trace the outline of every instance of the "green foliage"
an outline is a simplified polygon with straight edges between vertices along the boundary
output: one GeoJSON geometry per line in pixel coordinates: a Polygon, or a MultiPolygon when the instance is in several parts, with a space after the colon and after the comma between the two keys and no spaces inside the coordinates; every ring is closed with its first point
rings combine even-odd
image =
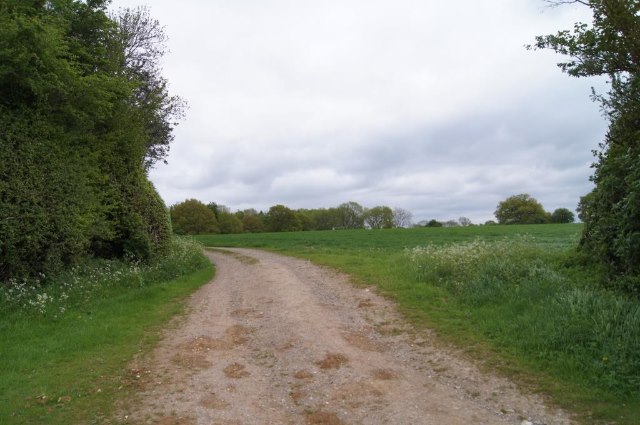
{"type": "Polygon", "coordinates": [[[367,226],[372,229],[386,229],[394,227],[394,216],[393,211],[390,207],[384,206],[377,206],[370,209],[365,210],[363,214],[363,219],[367,226]]]}
{"type": "Polygon", "coordinates": [[[581,199],[579,218],[586,224],[580,247],[588,254],[602,262],[608,270],[607,283],[637,296],[640,292],[640,130],[638,124],[640,117],[640,19],[638,2],[629,0],[594,0],[587,2],[580,2],[591,8],[593,19],[592,25],[577,23],[572,31],[562,31],[554,35],[536,37],[536,47],[553,50],[570,57],[569,61],[559,64],[562,70],[573,76],[579,77],[601,75],[607,75],[611,85],[608,96],[594,96],[601,104],[609,120],[609,131],[596,154],[595,170],[592,180],[595,184],[593,192],[581,199]]]}
{"type": "Polygon", "coordinates": [[[218,220],[220,231],[220,233],[226,234],[237,233],[242,233],[244,229],[243,228],[243,222],[237,217],[233,214],[228,212],[220,212],[219,215],[218,220]]]}
{"type": "Polygon", "coordinates": [[[499,203],[494,214],[500,224],[540,224],[548,221],[547,214],[542,206],[538,201],[527,194],[518,194],[510,197],[499,203]]]}
{"type": "Polygon", "coordinates": [[[301,230],[306,231],[315,230],[315,224],[311,214],[306,210],[301,209],[296,211],[296,215],[300,224],[301,230]]]}
{"type": "Polygon", "coordinates": [[[573,223],[575,220],[575,216],[573,212],[565,208],[558,208],[551,214],[550,221],[552,223],[573,223]]]}
{"type": "Polygon", "coordinates": [[[209,234],[220,232],[220,228],[214,212],[208,207],[201,202],[195,199],[189,199],[174,205],[170,209],[172,226],[175,233],[181,235],[209,234]]]}
{"type": "Polygon", "coordinates": [[[270,208],[265,220],[267,229],[272,232],[289,232],[302,230],[302,226],[296,213],[289,208],[283,205],[275,205],[270,208]]]}
{"type": "MultiPolygon", "coordinates": [[[[143,73],[136,71],[125,59],[127,52],[122,42],[123,26],[106,15],[106,1],[60,0],[49,2],[0,2],[0,155],[0,281],[42,273],[53,273],[76,263],[86,256],[125,257],[147,260],[166,251],[171,238],[165,205],[147,179],[148,166],[163,156],[170,141],[174,118],[180,115],[180,100],[168,95],[157,68],[158,55],[148,58],[143,73]]],[[[136,48],[137,56],[151,50],[158,37],[152,36],[136,48]]]]}
{"type": "Polygon", "coordinates": [[[247,214],[245,213],[242,219],[243,228],[245,232],[255,233],[259,233],[264,231],[264,224],[261,216],[257,214],[247,214]]]}
{"type": "Polygon", "coordinates": [[[85,168],[77,152],[69,155],[62,132],[43,123],[38,114],[18,116],[5,108],[0,107],[0,128],[4,129],[0,134],[0,280],[37,273],[57,271],[65,264],[71,263],[84,254],[88,246],[89,225],[92,218],[91,211],[82,210],[91,195],[90,190],[80,182],[85,168]]]}
{"type": "Polygon", "coordinates": [[[339,223],[339,227],[345,229],[358,229],[364,227],[364,214],[365,208],[356,202],[351,201],[342,204],[337,207],[337,211],[339,223]]]}
{"type": "Polygon", "coordinates": [[[578,217],[581,222],[590,221],[589,217],[591,213],[590,212],[590,206],[593,201],[594,194],[593,191],[579,198],[580,199],[577,207],[578,217]]]}
{"type": "Polygon", "coordinates": [[[333,208],[325,209],[323,208],[310,211],[309,213],[312,218],[314,222],[314,230],[331,230],[342,227],[342,223],[340,210],[337,208],[333,208]]]}
{"type": "Polygon", "coordinates": [[[211,211],[213,211],[216,217],[216,220],[218,217],[220,212],[220,208],[218,204],[214,202],[211,202],[206,205],[211,211]]]}

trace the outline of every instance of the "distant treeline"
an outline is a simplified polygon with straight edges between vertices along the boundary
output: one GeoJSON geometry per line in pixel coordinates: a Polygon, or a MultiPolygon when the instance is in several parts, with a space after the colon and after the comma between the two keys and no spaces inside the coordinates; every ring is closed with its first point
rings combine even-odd
{"type": "Polygon", "coordinates": [[[3,0],[0,4],[0,282],[58,271],[90,256],[112,258],[125,257],[146,260],[166,249],[172,233],[166,207],[147,177],[147,171],[156,161],[163,160],[173,139],[172,130],[182,110],[181,100],[168,94],[166,81],[161,77],[158,62],[164,51],[164,34],[157,21],[151,19],[145,9],[123,10],[111,17],[106,9],[108,1],[53,0],[49,1],[3,0]]]}
{"type": "Polygon", "coordinates": [[[266,212],[249,209],[238,211],[232,213],[229,208],[212,202],[206,205],[195,199],[190,199],[170,207],[173,230],[178,234],[242,233],[303,231],[314,230],[356,229],[365,228],[378,229],[389,228],[408,227],[412,226],[412,213],[402,208],[393,208],[386,206],[378,206],[371,208],[366,208],[356,202],[347,202],[333,208],[307,209],[300,209],[294,210],[283,205],[274,205],[266,212]]]}
{"type": "MultiPolygon", "coordinates": [[[[450,227],[474,225],[470,219],[465,217],[443,221],[439,221],[435,219],[413,222],[413,214],[406,209],[386,206],[365,207],[356,202],[350,201],[331,208],[305,209],[292,209],[283,205],[273,205],[267,212],[248,209],[232,212],[228,207],[211,202],[207,204],[195,199],[189,199],[170,207],[172,226],[176,234],[209,234],[220,233],[225,234],[244,233],[353,229],[379,229],[421,227],[450,227]]],[[[495,214],[500,224],[522,224],[569,223],[574,221],[574,214],[566,208],[560,208],[551,213],[545,211],[542,205],[527,194],[511,196],[499,204],[495,214]]],[[[496,225],[496,221],[488,220],[484,225],[496,225]]]]}

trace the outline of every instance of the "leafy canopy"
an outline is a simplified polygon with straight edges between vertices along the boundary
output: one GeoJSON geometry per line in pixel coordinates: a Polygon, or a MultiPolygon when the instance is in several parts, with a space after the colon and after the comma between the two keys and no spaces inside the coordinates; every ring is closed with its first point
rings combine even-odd
{"type": "Polygon", "coordinates": [[[494,214],[498,220],[499,224],[538,224],[547,222],[547,215],[542,205],[534,198],[527,194],[519,194],[510,197],[499,203],[494,214]]]}
{"type": "Polygon", "coordinates": [[[163,33],[143,9],[125,10],[113,17],[106,12],[107,0],[12,1],[0,1],[0,280],[17,279],[35,274],[56,272],[86,257],[131,257],[146,261],[167,249],[171,235],[166,207],[147,177],[148,167],[165,156],[177,118],[181,115],[182,102],[167,92],[165,80],[161,77],[159,63],[162,52],[163,33]],[[140,40],[134,49],[128,47],[131,40],[140,40]]]}
{"type": "Polygon", "coordinates": [[[210,234],[220,232],[219,224],[215,214],[211,209],[201,202],[195,199],[188,199],[180,203],[173,205],[170,209],[172,226],[175,233],[181,235],[210,234]]]}

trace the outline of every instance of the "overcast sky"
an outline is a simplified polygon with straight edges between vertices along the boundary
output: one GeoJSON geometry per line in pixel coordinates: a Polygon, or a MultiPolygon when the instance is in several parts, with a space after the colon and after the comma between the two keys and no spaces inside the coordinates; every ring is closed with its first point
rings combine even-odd
{"type": "Polygon", "coordinates": [[[523,47],[537,36],[571,28],[576,21],[591,22],[587,7],[547,8],[542,0],[181,0],[113,0],[112,9],[145,5],[166,28],[170,52],[163,60],[171,92],[189,101],[187,116],[177,129],[168,164],[158,164],[150,176],[168,205],[190,198],[227,205],[233,210],[251,208],[266,210],[275,203],[294,208],[332,207],[353,200],[367,207],[386,205],[410,210],[416,221],[433,218],[445,220],[466,216],[476,223],[491,219],[498,202],[514,194],[529,193],[551,211],[559,206],[574,209],[580,196],[590,191],[591,152],[603,138],[607,127],[597,105],[589,100],[591,86],[604,92],[604,80],[570,78],[554,65],[562,58],[547,51],[528,51],[523,47]]]}

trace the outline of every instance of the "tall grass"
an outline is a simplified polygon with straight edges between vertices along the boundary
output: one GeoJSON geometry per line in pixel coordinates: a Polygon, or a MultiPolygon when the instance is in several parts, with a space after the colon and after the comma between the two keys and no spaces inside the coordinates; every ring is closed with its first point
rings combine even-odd
{"type": "Polygon", "coordinates": [[[443,246],[430,245],[405,250],[409,267],[418,282],[438,285],[453,293],[460,302],[471,307],[471,315],[487,338],[522,355],[547,369],[598,388],[624,396],[640,393],[640,303],[599,287],[591,282],[580,280],[566,269],[558,259],[567,258],[567,249],[542,247],[528,236],[489,242],[479,240],[443,246]]]}

